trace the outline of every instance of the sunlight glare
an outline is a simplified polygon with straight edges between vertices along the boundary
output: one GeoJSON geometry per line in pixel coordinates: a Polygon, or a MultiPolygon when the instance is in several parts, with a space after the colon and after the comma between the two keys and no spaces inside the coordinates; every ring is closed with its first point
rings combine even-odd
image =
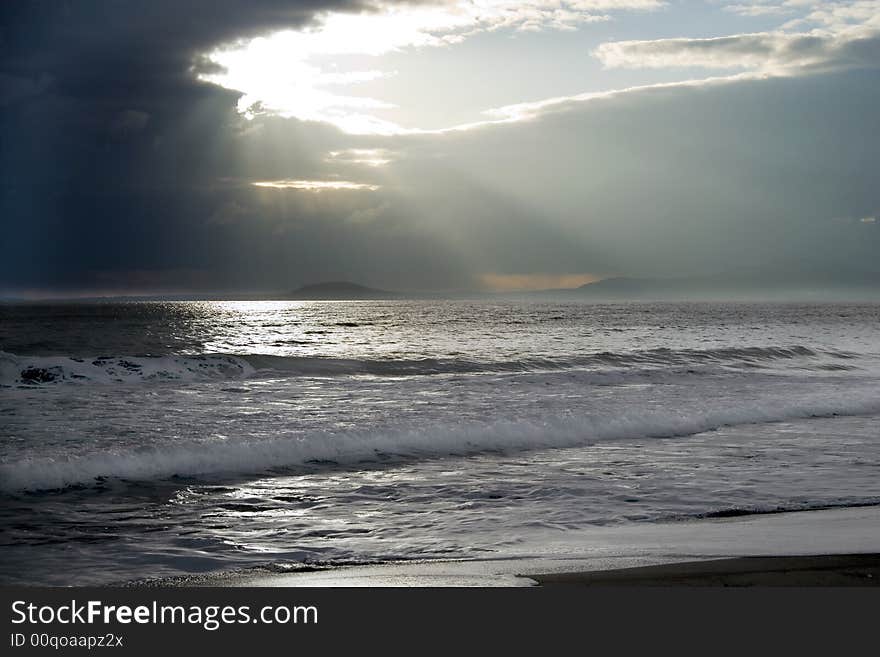
{"type": "Polygon", "coordinates": [[[327,122],[350,134],[392,135],[413,132],[375,114],[396,107],[393,103],[363,95],[339,93],[338,88],[395,76],[395,71],[376,69],[340,71],[337,62],[331,62],[327,68],[316,60],[321,57],[364,56],[376,58],[377,66],[382,55],[407,49],[450,46],[480,33],[504,29],[523,32],[547,30],[572,30],[584,23],[609,20],[603,11],[626,9],[652,9],[664,4],[658,0],[460,0],[456,2],[395,6],[380,4],[377,10],[358,13],[326,12],[317,25],[275,33],[219,48],[207,53],[208,59],[222,68],[222,72],[200,73],[199,79],[243,92],[238,104],[238,111],[250,119],[264,112],[301,120],[327,122]]]}

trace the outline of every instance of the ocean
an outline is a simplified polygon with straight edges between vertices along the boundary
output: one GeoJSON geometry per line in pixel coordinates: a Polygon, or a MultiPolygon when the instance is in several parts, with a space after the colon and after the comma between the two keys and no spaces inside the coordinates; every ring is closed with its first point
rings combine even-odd
{"type": "Polygon", "coordinates": [[[565,554],[567,537],[594,528],[880,503],[880,305],[705,303],[544,303],[525,301],[266,301],[116,302],[0,304],[0,582],[7,584],[102,584],[257,568],[283,572],[309,567],[424,559],[482,559],[565,554]]]}

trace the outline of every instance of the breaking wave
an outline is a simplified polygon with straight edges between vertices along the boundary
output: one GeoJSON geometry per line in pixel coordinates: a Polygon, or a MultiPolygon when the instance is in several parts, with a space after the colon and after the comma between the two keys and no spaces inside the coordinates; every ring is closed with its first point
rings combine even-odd
{"type": "Polygon", "coordinates": [[[65,383],[115,383],[174,380],[235,379],[253,375],[256,370],[246,361],[233,355],[153,356],[102,356],[89,358],[67,357],[22,357],[0,351],[0,385],[35,385],[65,383]]]}
{"type": "Polygon", "coordinates": [[[193,381],[215,379],[242,379],[262,373],[290,376],[341,376],[350,375],[399,376],[492,372],[526,372],[598,367],[695,367],[704,366],[763,367],[775,361],[802,360],[813,369],[831,371],[853,369],[853,365],[840,362],[855,359],[857,354],[835,351],[817,351],[804,346],[797,345],[782,347],[755,347],[696,350],[655,349],[629,352],[605,352],[571,357],[549,358],[538,357],[507,361],[484,362],[464,359],[349,359],[293,356],[220,354],[147,356],[49,357],[21,356],[0,351],[0,385],[37,385],[67,383],[119,383],[149,381],[193,381]],[[826,363],[829,358],[836,362],[826,363]]]}
{"type": "Polygon", "coordinates": [[[0,490],[13,491],[58,489],[74,485],[90,485],[104,478],[131,480],[156,480],[174,476],[235,475],[266,473],[274,469],[327,464],[336,467],[369,463],[469,455],[487,452],[513,452],[540,449],[584,446],[604,441],[649,439],[688,436],[724,427],[839,415],[880,414],[880,399],[873,392],[830,399],[699,410],[634,410],[623,413],[508,420],[479,423],[451,423],[430,427],[308,432],[257,439],[235,438],[218,441],[183,441],[149,448],[129,447],[54,457],[41,456],[0,463],[0,490]]]}

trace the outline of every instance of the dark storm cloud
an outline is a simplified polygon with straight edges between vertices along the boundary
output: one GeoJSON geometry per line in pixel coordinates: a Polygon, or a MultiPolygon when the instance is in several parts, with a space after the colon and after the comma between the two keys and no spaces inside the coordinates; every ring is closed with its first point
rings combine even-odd
{"type": "Polygon", "coordinates": [[[229,109],[239,94],[196,82],[192,68],[200,66],[200,53],[217,44],[271,30],[301,26],[312,20],[317,10],[362,8],[362,3],[353,0],[284,2],[278,0],[194,2],[107,2],[28,2],[4,3],[0,9],[3,27],[0,35],[3,57],[0,67],[0,97],[6,109],[3,116],[5,136],[23,126],[29,140],[40,141],[37,128],[49,131],[53,146],[64,146],[71,140],[102,139],[109,133],[130,132],[148,121],[154,124],[153,137],[161,139],[166,128],[187,122],[217,123],[218,115],[229,109]]]}
{"type": "Polygon", "coordinates": [[[26,2],[4,3],[2,7],[3,96],[47,93],[86,104],[77,108],[91,116],[68,116],[69,122],[85,124],[106,119],[108,115],[135,107],[147,112],[169,111],[190,100],[195,91],[191,67],[199,65],[199,54],[213,45],[267,30],[301,26],[311,20],[317,8],[358,7],[357,2],[286,2],[263,0],[252,2],[225,0],[181,3],[164,0],[152,2],[86,2],[26,2]]]}
{"type": "MultiPolygon", "coordinates": [[[[216,44],[270,30],[297,27],[311,21],[317,10],[362,8],[359,2],[230,1],[180,2],[162,0],[151,2],[11,2],[0,5],[2,63],[0,67],[0,164],[3,174],[0,201],[4,233],[0,287],[35,285],[82,285],[93,267],[116,267],[125,259],[134,267],[192,265],[184,260],[210,258],[211,239],[194,219],[215,211],[208,193],[219,177],[235,175],[235,145],[241,126],[234,109],[238,94],[196,81],[191,68],[200,65],[199,54],[216,44]]],[[[294,147],[287,157],[296,160],[299,149],[294,147]]],[[[272,160],[274,148],[263,154],[272,160]]]]}
{"type": "Polygon", "coordinates": [[[239,94],[197,81],[191,69],[210,46],[247,35],[303,24],[329,3],[227,2],[193,3],[3,3],[0,74],[0,166],[0,292],[32,289],[77,291],[282,290],[325,279],[350,279],[385,288],[461,288],[488,274],[571,274],[681,275],[730,271],[742,266],[777,267],[802,275],[816,268],[874,270],[880,233],[873,219],[880,211],[876,172],[880,167],[880,73],[872,70],[637,91],[585,102],[559,103],[530,121],[438,135],[353,138],[328,125],[267,116],[245,121],[234,111],[239,94]],[[376,191],[317,192],[253,187],[254,180],[354,180],[379,187],[376,191]],[[351,149],[383,149],[390,162],[371,168],[344,154],[351,149]]]}

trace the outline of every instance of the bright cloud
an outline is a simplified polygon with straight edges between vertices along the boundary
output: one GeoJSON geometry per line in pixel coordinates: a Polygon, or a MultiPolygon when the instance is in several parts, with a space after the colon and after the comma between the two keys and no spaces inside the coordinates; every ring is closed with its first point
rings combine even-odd
{"type": "Polygon", "coordinates": [[[259,181],[251,183],[255,187],[274,189],[292,189],[317,192],[328,190],[371,191],[375,191],[381,188],[378,185],[345,181],[295,180],[276,180],[272,181],[259,181]]]}
{"type": "Polygon", "coordinates": [[[790,74],[807,69],[817,69],[877,64],[878,49],[869,45],[880,37],[880,1],[822,2],[815,0],[792,0],[774,2],[766,1],[728,5],[727,10],[746,16],[786,15],[798,10],[803,16],[788,21],[776,31],[707,38],[671,38],[609,42],[599,46],[593,53],[607,68],[671,68],[675,67],[736,68],[775,74],[790,74]]]}
{"type": "Polygon", "coordinates": [[[748,2],[742,2],[725,6],[726,11],[745,16],[758,17],[762,16],[803,14],[790,22],[785,27],[794,27],[800,25],[821,25],[838,28],[854,24],[861,25],[877,21],[880,17],[880,2],[876,0],[752,0],[748,2]]]}
{"type": "Polygon", "coordinates": [[[388,149],[348,149],[340,151],[332,151],[328,153],[327,161],[333,163],[362,165],[372,167],[380,167],[389,164],[394,158],[394,153],[388,149]]]}
{"type": "Polygon", "coordinates": [[[665,89],[688,88],[700,86],[730,83],[743,80],[754,79],[761,76],[751,73],[741,73],[736,75],[685,80],[676,82],[636,86],[601,92],[590,92],[569,96],[564,96],[504,106],[484,111],[484,115],[493,117],[485,121],[453,128],[450,130],[460,130],[492,124],[509,123],[532,120],[548,113],[563,111],[581,103],[611,98],[630,93],[648,93],[665,89]]]}
{"type": "Polygon", "coordinates": [[[415,5],[380,5],[376,11],[357,13],[329,12],[320,17],[316,25],[298,30],[283,31],[212,51],[207,57],[223,71],[199,74],[200,79],[243,92],[238,110],[247,116],[268,112],[301,120],[330,122],[348,133],[389,135],[407,132],[399,126],[377,116],[375,112],[395,106],[379,99],[342,93],[339,88],[395,75],[393,71],[375,69],[352,71],[329,70],[316,59],[337,56],[358,55],[375,57],[405,49],[449,46],[478,33],[505,29],[521,31],[552,30],[572,30],[585,23],[608,20],[608,11],[658,8],[664,4],[659,0],[456,0],[415,5]]]}
{"type": "Polygon", "coordinates": [[[749,3],[730,5],[725,6],[725,10],[739,15],[757,17],[757,16],[782,15],[789,13],[790,9],[778,3],[754,2],[749,3]]]}
{"type": "Polygon", "coordinates": [[[613,68],[653,68],[686,67],[759,69],[771,72],[778,72],[795,67],[815,66],[828,61],[848,42],[844,39],[807,34],[759,33],[700,39],[677,38],[639,41],[625,41],[602,44],[594,53],[606,66],[613,68]]]}
{"type": "MultiPolygon", "coordinates": [[[[661,69],[694,68],[730,70],[722,76],[636,85],[598,92],[588,92],[512,104],[484,111],[476,120],[435,129],[401,126],[382,113],[397,106],[365,92],[358,95],[358,85],[392,77],[397,73],[384,67],[382,55],[416,49],[450,47],[480,33],[500,31],[570,30],[591,22],[608,20],[612,11],[657,9],[668,4],[657,0],[432,0],[418,4],[377,4],[375,10],[358,13],[326,12],[307,28],[278,32],[217,49],[207,55],[223,71],[200,74],[201,79],[243,92],[238,110],[247,117],[267,113],[304,120],[329,123],[350,134],[389,136],[445,133],[526,120],[577,103],[636,90],[682,85],[686,86],[835,69],[874,66],[880,61],[880,0],[828,2],[817,0],[745,0],[722,7],[728,12],[747,17],[780,17],[780,27],[771,31],[702,38],[666,38],[604,42],[591,52],[607,69],[661,69]],[[360,66],[362,70],[342,70],[344,66],[360,66]]],[[[327,162],[377,167],[390,163],[387,153],[349,150],[330,153],[327,162]]]]}

